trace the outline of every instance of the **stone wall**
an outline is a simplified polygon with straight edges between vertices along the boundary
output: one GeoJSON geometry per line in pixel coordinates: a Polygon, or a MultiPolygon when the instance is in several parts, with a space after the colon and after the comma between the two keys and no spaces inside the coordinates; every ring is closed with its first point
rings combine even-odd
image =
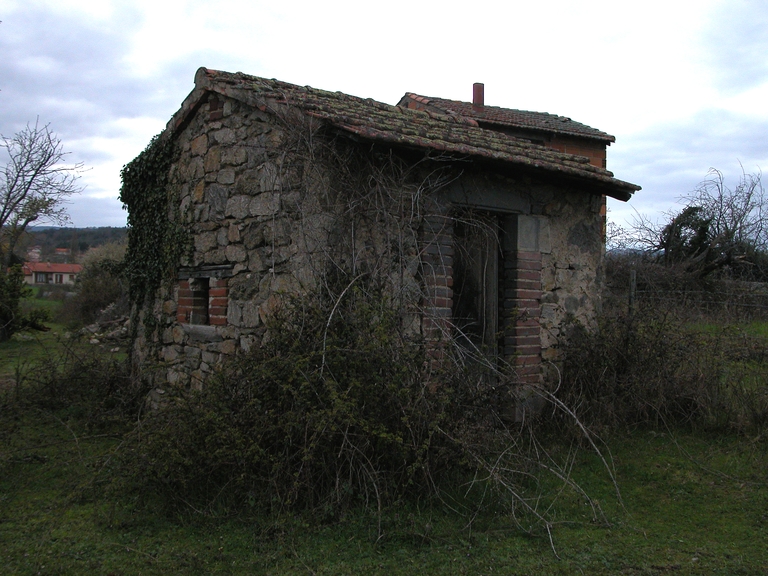
{"type": "MultiPolygon", "coordinates": [[[[387,198],[376,198],[376,190],[363,190],[357,199],[344,195],[360,183],[352,181],[339,182],[332,165],[339,160],[325,155],[330,142],[319,136],[313,141],[315,126],[304,118],[280,118],[232,100],[215,97],[203,103],[177,135],[180,157],[171,171],[171,187],[178,192],[178,208],[169,216],[181,218],[190,233],[190,250],[182,259],[175,283],[162,289],[152,314],[160,321],[155,344],[155,359],[162,367],[160,379],[171,383],[198,386],[222,359],[259,344],[266,333],[265,321],[286,296],[310,291],[332,269],[345,270],[354,276],[362,271],[375,272],[387,285],[391,295],[411,301],[403,303],[404,321],[416,334],[422,329],[417,319],[420,294],[417,230],[421,223],[417,208],[414,218],[401,220],[402,209],[384,206],[397,200],[389,189],[387,198]]],[[[402,189],[402,202],[413,205],[412,191],[402,189]]],[[[141,338],[138,346],[145,351],[153,347],[141,338]]]]}
{"type": "Polygon", "coordinates": [[[557,345],[567,337],[567,331],[575,322],[594,329],[597,316],[601,309],[601,298],[604,276],[603,264],[604,258],[604,197],[571,191],[560,194],[544,207],[543,215],[548,221],[549,248],[542,256],[542,284],[541,315],[542,357],[544,361],[558,361],[562,350],[557,345]]]}
{"type": "Polygon", "coordinates": [[[161,329],[159,333],[158,359],[165,367],[165,379],[171,383],[200,384],[222,358],[249,348],[263,336],[265,317],[276,303],[278,293],[295,291],[312,278],[306,267],[312,251],[305,241],[303,258],[296,258],[300,245],[297,223],[307,215],[298,213],[298,201],[303,183],[300,160],[291,154],[287,134],[274,116],[234,101],[213,96],[204,102],[177,136],[180,156],[171,173],[171,184],[178,192],[179,205],[176,215],[186,224],[191,236],[191,248],[182,260],[178,280],[162,292],[161,329]]]}

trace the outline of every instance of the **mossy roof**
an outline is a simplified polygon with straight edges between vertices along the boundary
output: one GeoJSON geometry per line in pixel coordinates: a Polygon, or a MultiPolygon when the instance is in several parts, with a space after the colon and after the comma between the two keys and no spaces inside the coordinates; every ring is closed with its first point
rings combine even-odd
{"type": "Polygon", "coordinates": [[[178,126],[186,115],[206,93],[214,92],[239,100],[266,111],[293,108],[310,117],[316,118],[339,130],[366,140],[385,143],[395,146],[421,149],[459,157],[484,159],[578,181],[586,185],[592,184],[599,192],[626,201],[640,186],[616,179],[610,171],[592,165],[586,157],[559,152],[500,132],[479,127],[476,121],[458,114],[444,114],[432,111],[419,111],[353,96],[240,73],[232,73],[200,68],[195,76],[196,88],[168,126],[178,126]]]}

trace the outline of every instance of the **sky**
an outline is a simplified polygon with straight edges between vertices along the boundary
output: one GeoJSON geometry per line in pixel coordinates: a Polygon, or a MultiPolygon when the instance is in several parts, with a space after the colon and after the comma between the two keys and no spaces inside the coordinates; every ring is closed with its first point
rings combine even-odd
{"type": "Polygon", "coordinates": [[[609,201],[609,218],[623,226],[641,215],[656,221],[678,208],[678,198],[691,193],[713,167],[721,170],[732,187],[742,172],[755,173],[768,166],[768,3],[763,0],[646,0],[642,2],[584,0],[435,2],[398,3],[357,0],[216,0],[0,0],[0,134],[10,136],[38,118],[61,138],[70,163],[83,162],[82,191],[68,206],[72,226],[125,226],[126,214],[118,200],[121,168],[143,150],[153,136],[159,133],[193,87],[194,73],[199,66],[254,75],[396,103],[405,92],[471,101],[473,82],[485,83],[485,104],[560,114],[614,135],[617,141],[608,148],[608,167],[618,178],[643,187],[629,203],[609,201]]]}

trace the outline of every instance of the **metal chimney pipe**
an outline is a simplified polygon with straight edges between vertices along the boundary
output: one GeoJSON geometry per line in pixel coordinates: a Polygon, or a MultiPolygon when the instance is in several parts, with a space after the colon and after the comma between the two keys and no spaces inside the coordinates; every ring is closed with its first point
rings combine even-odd
{"type": "Polygon", "coordinates": [[[480,107],[484,106],[484,83],[473,83],[473,105],[476,107],[480,107]]]}

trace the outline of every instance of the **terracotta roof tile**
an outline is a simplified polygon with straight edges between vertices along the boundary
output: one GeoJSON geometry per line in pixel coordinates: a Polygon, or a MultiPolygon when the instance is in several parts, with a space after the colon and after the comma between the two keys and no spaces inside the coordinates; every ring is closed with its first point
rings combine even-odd
{"type": "MultiPolygon", "coordinates": [[[[196,75],[196,91],[212,91],[237,99],[262,109],[272,109],[285,105],[298,109],[308,116],[320,119],[340,130],[368,140],[462,156],[485,158],[593,183],[601,188],[601,192],[626,201],[640,187],[614,178],[612,173],[602,168],[591,165],[586,157],[562,153],[521,139],[517,139],[497,131],[480,128],[475,120],[456,112],[444,114],[414,110],[348,95],[237,73],[229,73],[201,68],[196,75]]],[[[178,114],[186,114],[194,106],[186,101],[178,114]]],[[[174,117],[168,125],[172,128],[181,124],[182,118],[174,117]]]]}
{"type": "Polygon", "coordinates": [[[77,274],[81,272],[83,267],[79,264],[68,264],[44,262],[25,262],[23,266],[23,271],[25,275],[28,275],[37,272],[73,274],[77,274]]]}
{"type": "Polygon", "coordinates": [[[510,109],[486,105],[476,106],[469,102],[457,101],[434,97],[427,97],[413,93],[406,93],[400,102],[401,104],[408,99],[448,112],[453,112],[480,122],[495,125],[527,129],[532,129],[559,134],[595,139],[608,143],[615,142],[615,137],[611,135],[578,122],[566,117],[547,113],[510,109]]]}

